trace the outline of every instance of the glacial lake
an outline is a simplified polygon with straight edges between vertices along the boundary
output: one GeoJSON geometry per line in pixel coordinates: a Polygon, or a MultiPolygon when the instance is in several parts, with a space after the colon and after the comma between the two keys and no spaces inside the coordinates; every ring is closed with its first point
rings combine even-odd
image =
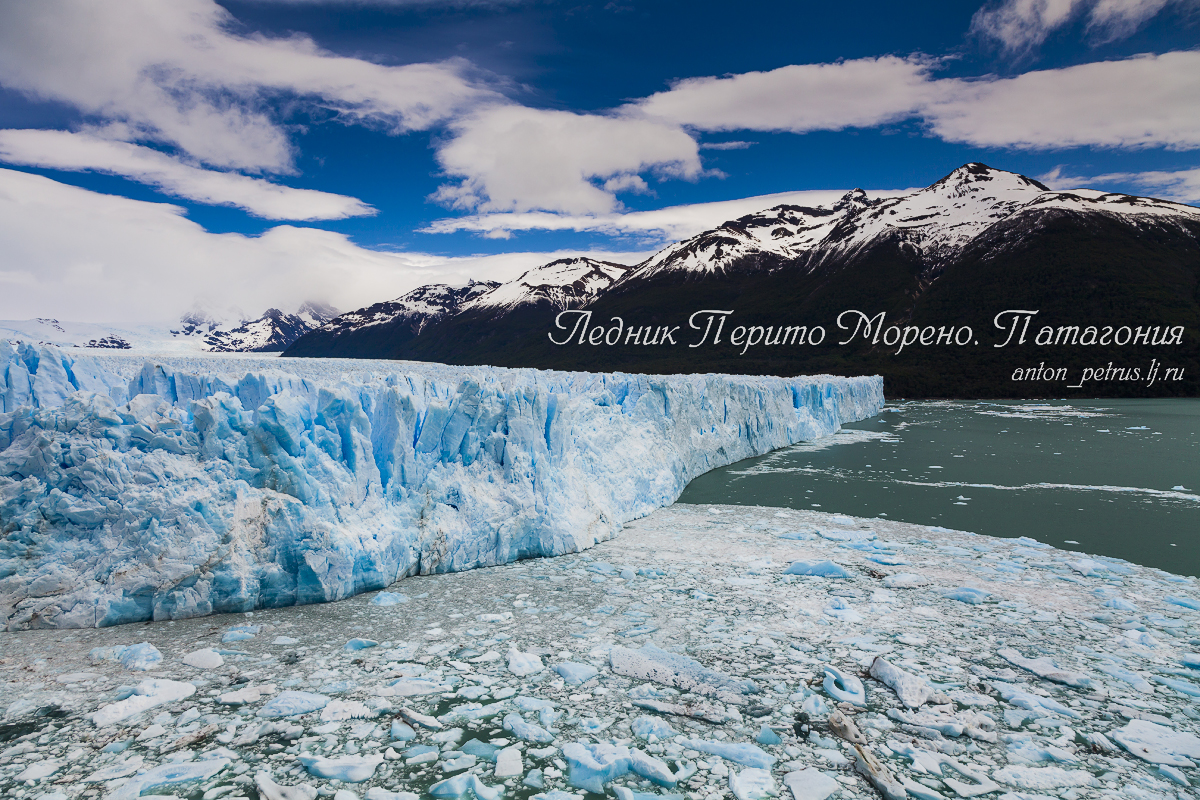
{"type": "Polygon", "coordinates": [[[1010,538],[1028,536],[1063,549],[1106,555],[1184,575],[1200,575],[1200,399],[1138,399],[1030,403],[1006,401],[918,401],[889,404],[879,416],[845,426],[839,433],[717,469],[693,480],[678,500],[682,503],[778,506],[890,519],[1010,538]]]}

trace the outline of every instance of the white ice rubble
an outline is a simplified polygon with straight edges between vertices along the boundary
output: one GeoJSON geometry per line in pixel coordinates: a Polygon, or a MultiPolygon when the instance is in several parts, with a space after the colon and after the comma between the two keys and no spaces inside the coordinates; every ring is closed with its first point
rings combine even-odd
{"type": "Polygon", "coordinates": [[[0,513],[6,537],[0,544],[0,617],[8,627],[90,627],[336,600],[386,586],[407,575],[446,572],[584,550],[615,535],[623,524],[672,502],[693,477],[715,467],[838,430],[840,423],[875,415],[883,405],[882,379],[829,377],[646,376],[551,372],[395,362],[185,357],[148,361],[132,356],[92,356],[27,344],[0,350],[0,513]]]}
{"type": "Polygon", "coordinates": [[[257,796],[266,800],[505,800],[581,800],[587,791],[626,800],[862,800],[879,796],[892,800],[1182,800],[1195,797],[1200,779],[1200,608],[1200,581],[1097,556],[1108,568],[1079,579],[1070,554],[1025,539],[1005,540],[881,520],[840,518],[809,511],[676,505],[630,523],[622,535],[582,553],[408,580],[405,603],[381,606],[368,596],[335,603],[254,611],[232,625],[209,618],[76,631],[39,630],[0,634],[0,796],[23,800],[130,798],[165,794],[197,800],[257,796]],[[890,554],[926,584],[901,591],[881,590],[880,553],[890,554]],[[839,564],[847,577],[789,573],[786,566],[798,560],[839,564]],[[152,678],[120,663],[121,653],[158,651],[152,678]],[[854,622],[823,613],[832,598],[845,598],[860,611],[854,622]],[[987,603],[953,591],[964,583],[987,586],[987,603]],[[856,539],[793,535],[828,530],[871,532],[856,539]],[[1136,599],[1139,612],[1106,605],[1114,591],[1136,599]],[[225,644],[230,631],[255,634],[225,644]],[[216,668],[196,653],[220,655],[216,668]]]}

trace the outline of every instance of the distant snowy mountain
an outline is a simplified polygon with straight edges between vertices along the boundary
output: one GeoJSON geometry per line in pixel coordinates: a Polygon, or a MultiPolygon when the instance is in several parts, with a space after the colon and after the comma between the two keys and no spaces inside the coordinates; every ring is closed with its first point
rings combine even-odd
{"type": "Polygon", "coordinates": [[[164,353],[208,352],[281,352],[300,336],[320,326],[337,315],[335,308],[309,301],[292,314],[286,314],[276,309],[270,309],[258,319],[246,321],[236,309],[216,312],[197,305],[182,315],[179,326],[166,327],[150,325],[131,326],[65,321],[48,318],[21,320],[0,320],[0,340],[21,340],[70,348],[114,349],[164,353]]]}
{"type": "Polygon", "coordinates": [[[282,352],[301,336],[319,327],[337,316],[337,310],[323,304],[305,302],[295,314],[287,314],[277,309],[269,309],[259,318],[228,329],[212,326],[204,336],[202,349],[209,352],[282,352]]]}
{"type": "Polygon", "coordinates": [[[316,351],[334,353],[344,346],[357,347],[360,342],[383,342],[402,343],[420,335],[425,328],[444,318],[458,313],[468,304],[500,286],[498,282],[487,281],[483,282],[472,281],[463,287],[453,287],[443,284],[433,284],[420,287],[394,300],[379,303],[335,317],[295,341],[288,351],[288,355],[304,356],[316,351]]]}
{"type": "Polygon", "coordinates": [[[520,306],[545,302],[557,309],[580,307],[601,294],[631,268],[626,266],[584,257],[576,257],[557,260],[530,270],[513,281],[500,285],[472,301],[468,307],[475,310],[510,311],[520,306]]]}
{"type": "Polygon", "coordinates": [[[928,268],[936,269],[957,255],[976,237],[1001,221],[1029,212],[1057,209],[1115,215],[1186,219],[1200,218],[1200,209],[1176,203],[1091,190],[1053,191],[1037,181],[1018,174],[970,162],[930,186],[907,196],[871,200],[861,188],[849,192],[828,209],[783,205],[734,220],[662,250],[626,274],[619,285],[674,274],[682,276],[775,268],[800,263],[809,268],[847,259],[882,239],[896,242],[921,259],[928,268]]]}
{"type": "Polygon", "coordinates": [[[394,352],[420,337],[429,328],[454,318],[462,324],[487,326],[492,318],[506,319],[538,309],[578,308],[590,302],[607,290],[630,267],[583,257],[557,260],[530,270],[508,283],[471,281],[466,287],[456,288],[441,284],[423,286],[395,300],[381,303],[341,315],[296,341],[286,352],[287,356],[344,355],[355,357],[364,352],[394,352]]]}

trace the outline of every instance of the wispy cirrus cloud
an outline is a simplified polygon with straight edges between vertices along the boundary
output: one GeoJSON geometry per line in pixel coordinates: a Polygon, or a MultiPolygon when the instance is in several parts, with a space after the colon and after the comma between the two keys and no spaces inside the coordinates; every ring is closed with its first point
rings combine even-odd
{"type": "MultiPolygon", "coordinates": [[[[677,241],[716,227],[724,222],[780,205],[820,206],[832,204],[846,193],[841,190],[809,190],[778,193],[721,201],[673,206],[653,210],[589,215],[560,214],[545,212],[505,213],[483,214],[437,220],[420,231],[427,233],[475,232],[489,238],[509,238],[517,231],[585,231],[632,237],[650,243],[663,243],[677,241]]],[[[914,191],[908,190],[869,190],[871,196],[891,196],[914,191]]]]}
{"type": "Polygon", "coordinates": [[[1184,8],[1198,6],[1197,0],[1005,0],[977,11],[972,21],[972,32],[999,43],[1010,54],[1026,54],[1043,44],[1052,33],[1076,21],[1084,20],[1087,32],[1095,41],[1104,42],[1124,38],[1132,34],[1169,6],[1184,8]]]}
{"type": "Polygon", "coordinates": [[[149,147],[106,139],[85,133],[50,130],[11,130],[0,130],[0,162],[66,171],[92,171],[119,176],[152,186],[170,195],[206,204],[234,206],[263,219],[309,221],[341,219],[376,214],[375,209],[355,198],[319,191],[282,186],[260,178],[196,167],[149,147]]]}

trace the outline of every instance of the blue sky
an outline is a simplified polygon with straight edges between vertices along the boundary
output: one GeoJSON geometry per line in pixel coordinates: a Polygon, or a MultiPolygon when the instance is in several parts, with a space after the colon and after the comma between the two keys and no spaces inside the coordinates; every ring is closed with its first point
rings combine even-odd
{"type": "Polygon", "coordinates": [[[1200,3],[1195,0],[1002,0],[990,3],[761,3],[376,0],[278,0],[91,3],[82,0],[0,5],[0,318],[56,315],[84,320],[171,317],[189,303],[284,307],[319,298],[347,307],[390,297],[430,280],[504,279],[563,252],[592,252],[631,264],[663,244],[779,200],[823,202],[854,186],[882,192],[926,185],[972,160],[1040,178],[1055,187],[1088,186],[1200,203],[1200,3]]]}

